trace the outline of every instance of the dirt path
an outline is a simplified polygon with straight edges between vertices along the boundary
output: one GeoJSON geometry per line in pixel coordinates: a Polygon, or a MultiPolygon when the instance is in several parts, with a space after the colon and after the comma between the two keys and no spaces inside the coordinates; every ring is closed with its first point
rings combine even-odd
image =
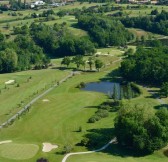
{"type": "Polygon", "coordinates": [[[70,153],[66,154],[66,155],[62,160],[62,162],[66,162],[67,158],[70,156],[75,155],[88,154],[97,152],[101,151],[105,149],[111,144],[115,142],[116,142],[116,138],[114,138],[105,145],[99,149],[91,151],[83,152],[70,153]]]}

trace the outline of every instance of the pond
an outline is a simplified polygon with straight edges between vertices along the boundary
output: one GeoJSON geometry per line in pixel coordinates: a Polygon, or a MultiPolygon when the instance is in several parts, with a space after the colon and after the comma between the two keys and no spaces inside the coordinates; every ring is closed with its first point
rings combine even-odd
{"type": "Polygon", "coordinates": [[[106,81],[102,81],[100,82],[93,82],[85,84],[85,86],[80,90],[91,91],[100,92],[105,94],[109,96],[110,98],[121,99],[126,98],[128,99],[133,98],[139,96],[138,92],[133,89],[129,83],[124,85],[119,84],[121,83],[113,82],[106,81]]]}

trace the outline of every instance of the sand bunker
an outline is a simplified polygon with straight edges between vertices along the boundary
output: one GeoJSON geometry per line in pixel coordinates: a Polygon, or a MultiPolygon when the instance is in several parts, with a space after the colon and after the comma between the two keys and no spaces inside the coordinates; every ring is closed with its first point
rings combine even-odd
{"type": "Polygon", "coordinates": [[[5,141],[0,141],[0,145],[1,144],[11,143],[13,141],[11,140],[7,140],[5,141]]]}
{"type": "Polygon", "coordinates": [[[101,53],[102,52],[98,52],[94,55],[100,55],[101,53]]]}
{"type": "Polygon", "coordinates": [[[11,84],[15,83],[15,80],[10,80],[6,82],[4,83],[6,84],[11,84]]]}
{"type": "Polygon", "coordinates": [[[49,152],[53,149],[55,149],[59,147],[57,145],[53,145],[50,143],[43,143],[43,147],[42,151],[45,152],[49,152]]]}
{"type": "Polygon", "coordinates": [[[41,101],[45,102],[49,102],[49,100],[48,99],[44,99],[41,101]]]}

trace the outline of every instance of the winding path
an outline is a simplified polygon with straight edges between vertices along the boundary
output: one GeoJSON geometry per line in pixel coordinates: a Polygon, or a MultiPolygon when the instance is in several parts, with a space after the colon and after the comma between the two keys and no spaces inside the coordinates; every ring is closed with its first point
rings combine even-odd
{"type": "Polygon", "coordinates": [[[97,152],[101,151],[105,149],[111,144],[115,142],[116,142],[116,138],[114,138],[105,145],[99,149],[91,151],[84,152],[80,152],[70,153],[66,154],[66,155],[62,160],[62,162],[66,162],[67,158],[70,156],[75,155],[88,154],[97,152]]]}

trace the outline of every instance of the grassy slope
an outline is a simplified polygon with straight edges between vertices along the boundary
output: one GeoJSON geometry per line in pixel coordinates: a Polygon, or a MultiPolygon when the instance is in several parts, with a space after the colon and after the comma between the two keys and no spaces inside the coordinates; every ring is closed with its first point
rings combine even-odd
{"type": "MultiPolygon", "coordinates": [[[[105,129],[113,127],[113,121],[116,113],[111,113],[110,117],[103,119],[98,122],[91,124],[87,123],[88,118],[96,111],[96,108],[92,108],[89,106],[95,106],[99,104],[105,100],[107,97],[100,93],[90,92],[81,91],[75,88],[77,84],[82,81],[87,82],[94,81],[98,80],[103,77],[108,73],[103,71],[99,73],[88,73],[76,76],[72,78],[55,89],[43,98],[49,99],[49,102],[44,102],[40,100],[36,103],[27,115],[20,119],[13,125],[1,131],[0,135],[0,139],[3,140],[11,139],[15,142],[20,143],[33,143],[39,145],[41,148],[42,142],[48,142],[55,143],[59,145],[59,149],[58,150],[62,151],[63,146],[69,144],[74,145],[81,140],[83,135],[89,133],[85,130],[98,129],[105,128],[105,129]],[[84,132],[76,132],[81,125],[84,132]]],[[[105,153],[101,153],[101,158],[98,153],[91,155],[80,156],[75,156],[69,159],[74,162],[81,161],[87,162],[92,161],[102,161],[105,159],[110,162],[113,158],[116,161],[123,161],[123,157],[112,155],[105,153]]],[[[55,150],[49,153],[42,153],[40,150],[37,155],[33,158],[28,160],[23,161],[32,162],[36,159],[41,156],[46,157],[52,162],[57,161],[61,161],[63,155],[59,154],[55,154],[55,150]]],[[[157,102],[153,99],[148,98],[149,94],[144,89],[144,96],[128,101],[134,104],[140,103],[152,105],[157,105],[157,102]]],[[[144,158],[145,162],[155,158],[159,160],[163,158],[162,160],[166,160],[160,152],[155,154],[144,158]]],[[[79,147],[75,146],[73,151],[81,151],[86,149],[79,147]]],[[[12,160],[6,159],[0,157],[0,161],[7,162],[12,162],[12,160]]],[[[136,161],[137,159],[129,156],[128,160],[136,161]]]]}
{"type": "Polygon", "coordinates": [[[23,102],[22,106],[28,102],[32,97],[36,95],[37,91],[41,92],[55,82],[66,76],[69,72],[67,71],[61,71],[53,69],[47,69],[45,70],[38,70],[26,71],[8,74],[1,74],[0,77],[0,91],[1,89],[0,99],[1,103],[0,108],[0,123],[4,122],[7,119],[14,113],[18,111],[20,109],[19,104],[21,104],[21,100],[23,102]],[[9,80],[16,80],[17,83],[13,85],[9,85],[5,86],[8,88],[4,89],[5,85],[4,83],[9,80]],[[16,87],[17,85],[18,83],[21,87],[16,87]],[[32,79],[28,78],[32,77],[32,79]]]}

